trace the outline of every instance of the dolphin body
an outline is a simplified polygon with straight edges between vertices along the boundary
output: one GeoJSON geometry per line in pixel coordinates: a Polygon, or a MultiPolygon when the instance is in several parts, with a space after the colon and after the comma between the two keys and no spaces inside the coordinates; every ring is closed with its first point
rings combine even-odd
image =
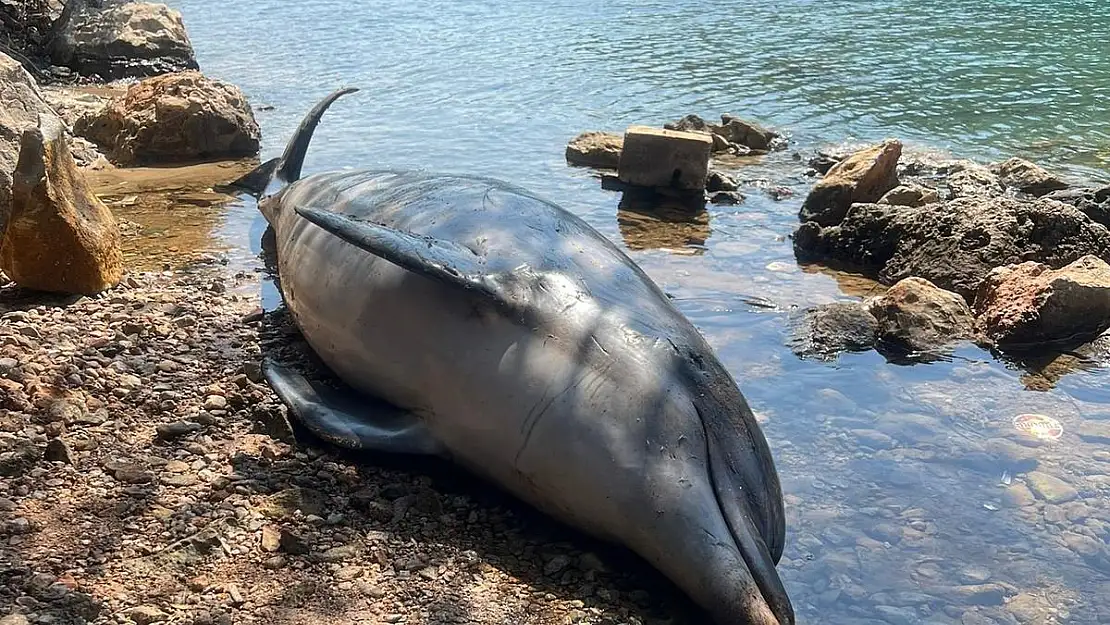
{"type": "Polygon", "coordinates": [[[313,350],[351,389],[348,393],[321,390],[290,370],[267,361],[265,377],[296,419],[322,438],[357,450],[442,456],[486,478],[552,516],[597,537],[625,545],[663,572],[721,625],[794,623],[793,609],[776,569],[784,547],[785,525],[781,487],[768,445],[741,391],[698,331],[641,269],[605,237],[571,213],[524,190],[489,178],[391,171],[337,171],[300,178],[305,153],[319,119],[337,98],[358,89],[342,89],[327,96],[307,115],[281,157],[267,162],[232,185],[251,192],[275,233],[281,290],[288,310],[313,350]]]}

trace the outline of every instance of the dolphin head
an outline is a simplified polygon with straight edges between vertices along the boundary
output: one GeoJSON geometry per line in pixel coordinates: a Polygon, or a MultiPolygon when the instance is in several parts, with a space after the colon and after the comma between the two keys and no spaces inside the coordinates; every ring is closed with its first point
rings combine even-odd
{"type": "Polygon", "coordinates": [[[655,512],[634,531],[629,543],[703,607],[719,625],[793,625],[794,611],[776,568],[784,547],[785,525],[781,487],[769,448],[752,411],[734,381],[707,346],[699,341],[688,347],[672,345],[670,387],[654,405],[647,432],[647,457],[640,459],[646,480],[646,495],[655,512]]]}

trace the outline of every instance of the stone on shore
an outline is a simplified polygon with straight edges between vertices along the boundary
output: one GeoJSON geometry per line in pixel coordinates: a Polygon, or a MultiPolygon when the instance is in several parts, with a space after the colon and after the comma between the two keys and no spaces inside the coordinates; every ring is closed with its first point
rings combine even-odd
{"type": "Polygon", "coordinates": [[[613,133],[594,131],[590,131],[579,134],[567,146],[565,154],[566,159],[570,164],[607,169],[617,169],[619,163],[624,140],[623,136],[613,133]]]}
{"type": "Polygon", "coordinates": [[[1040,197],[1051,192],[1065,189],[1069,186],[1058,177],[1030,161],[1015,157],[991,166],[991,172],[998,176],[1001,183],[1020,192],[1040,197]]]}
{"type": "Polygon", "coordinates": [[[685,190],[704,190],[708,176],[708,168],[712,142],[711,138],[701,133],[685,132],[641,126],[631,126],[625,134],[618,169],[618,177],[623,183],[643,187],[670,187],[685,190]]]}
{"type": "Polygon", "coordinates": [[[198,68],[193,49],[179,12],[162,4],[139,2],[109,2],[102,8],[89,4],[79,11],[60,34],[52,52],[53,61],[88,76],[98,75],[107,80],[144,77],[198,68]]]}
{"type": "Polygon", "coordinates": [[[146,79],[132,85],[122,97],[114,99],[99,113],[82,116],[75,125],[75,132],[97,144],[115,164],[123,166],[222,160],[256,155],[259,149],[260,130],[247,99],[238,87],[204,76],[195,70],[146,79]]]}
{"type": "Polygon", "coordinates": [[[11,214],[0,245],[0,267],[18,286],[45,291],[92,295],[119,283],[122,272],[122,257],[118,224],[110,211],[93,193],[82,171],[78,169],[70,151],[64,127],[58,119],[43,114],[39,127],[24,131],[18,163],[13,176],[11,214]]]}
{"type": "Polygon", "coordinates": [[[889,285],[911,276],[923,277],[941,288],[958,293],[971,303],[983,279],[996,267],[1034,259],[1057,269],[1086,255],[1106,256],[1110,251],[1110,230],[1092,221],[1073,206],[1045,199],[1024,200],[1004,197],[967,197],[945,202],[913,207],[872,204],[854,204],[840,225],[824,228],[813,222],[805,223],[795,232],[793,242],[796,254],[802,260],[830,260],[853,266],[889,285]]]}
{"type": "Polygon", "coordinates": [[[898,140],[891,140],[855,153],[834,165],[814,187],[804,202],[799,214],[801,222],[814,222],[821,226],[834,226],[842,221],[852,204],[876,202],[898,185],[897,165],[903,146],[898,140]]]}
{"type": "Polygon", "coordinates": [[[975,302],[979,327],[984,336],[997,345],[1019,347],[1061,342],[1085,342],[1110,329],[1110,265],[1095,256],[1085,256],[1056,271],[1041,263],[1029,262],[997,268],[990,273],[979,290],[975,302]]]}
{"type": "Polygon", "coordinates": [[[877,204],[884,204],[916,207],[935,202],[940,200],[939,196],[936,190],[925,187],[921,185],[911,183],[899,185],[886,193],[878,200],[877,204]]]}
{"type": "Polygon", "coordinates": [[[925,279],[910,276],[898,282],[884,294],[868,302],[868,309],[878,322],[879,337],[885,341],[906,346],[913,350],[924,351],[940,348],[954,341],[972,337],[974,320],[971,310],[962,297],[955,293],[941,289],[925,279]]]}
{"type": "Polygon", "coordinates": [[[28,129],[37,127],[40,115],[55,116],[32,77],[19,62],[0,52],[0,236],[2,236],[3,226],[11,209],[11,176],[18,159],[23,133],[28,129]]]}

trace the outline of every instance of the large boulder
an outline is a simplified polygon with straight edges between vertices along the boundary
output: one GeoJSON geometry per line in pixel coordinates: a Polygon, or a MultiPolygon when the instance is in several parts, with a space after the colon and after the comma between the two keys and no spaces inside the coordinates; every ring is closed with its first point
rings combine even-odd
{"type": "Polygon", "coordinates": [[[1110,328],[1110,265],[1096,256],[1085,256],[1055,271],[1043,263],[1029,262],[996,268],[989,274],[977,293],[975,308],[979,315],[977,325],[984,336],[1000,347],[1030,347],[1049,343],[1070,342],[1079,343],[1095,338],[1110,328]]]}
{"type": "Polygon", "coordinates": [[[915,277],[900,280],[882,295],[868,301],[867,308],[877,321],[879,337],[885,341],[905,346],[918,351],[927,351],[939,349],[954,341],[970,338],[973,334],[974,318],[968,304],[960,295],[939,288],[927,280],[915,277]]]}
{"type": "Polygon", "coordinates": [[[823,227],[839,224],[852,204],[876,202],[898,185],[897,166],[903,145],[898,140],[891,140],[855,153],[834,165],[815,186],[805,200],[799,214],[801,222],[815,222],[823,227]]]}
{"type": "Polygon", "coordinates": [[[573,165],[610,169],[617,169],[619,163],[624,140],[623,136],[619,134],[595,131],[590,131],[579,134],[568,144],[565,153],[566,160],[573,165]]]}
{"type": "Polygon", "coordinates": [[[10,57],[0,53],[0,236],[3,231],[3,226],[11,209],[11,196],[12,174],[18,160],[20,145],[24,131],[37,126],[40,115],[53,116],[53,112],[44,99],[34,80],[21,64],[10,57]]]}
{"type": "Polygon", "coordinates": [[[1093,221],[1073,206],[1046,199],[1024,200],[1005,197],[971,197],[913,207],[872,204],[854,204],[839,225],[823,228],[812,222],[803,224],[794,234],[793,241],[796,254],[802,260],[840,262],[876,276],[883,284],[892,284],[911,276],[925,278],[941,288],[958,293],[971,302],[979,286],[994,267],[1034,260],[1058,269],[1086,255],[1106,256],[1110,251],[1110,230],[1093,221]]]}
{"type": "Polygon", "coordinates": [[[1017,191],[1039,197],[1055,191],[1066,189],[1068,185],[1060,178],[1037,165],[1029,161],[1015,157],[991,166],[991,172],[998,176],[1002,184],[1017,191]]]}
{"type": "Polygon", "coordinates": [[[13,176],[11,213],[0,241],[0,268],[20,286],[38,290],[78,294],[94,294],[118,284],[122,273],[122,257],[118,224],[109,210],[93,193],[82,172],[73,160],[64,127],[58,118],[42,114],[39,127],[28,129],[23,135],[18,163],[13,176]]]}
{"type": "Polygon", "coordinates": [[[108,80],[130,77],[143,77],[199,68],[180,13],[162,4],[110,0],[103,3],[89,3],[73,17],[59,35],[53,46],[52,57],[56,64],[69,67],[84,75],[97,75],[108,80]]]}
{"type": "Polygon", "coordinates": [[[259,151],[260,130],[246,97],[236,86],[205,77],[195,70],[144,79],[131,86],[121,98],[114,99],[99,112],[82,116],[75,125],[75,132],[97,144],[115,164],[124,166],[179,162],[209,161],[252,156],[259,151]]]}

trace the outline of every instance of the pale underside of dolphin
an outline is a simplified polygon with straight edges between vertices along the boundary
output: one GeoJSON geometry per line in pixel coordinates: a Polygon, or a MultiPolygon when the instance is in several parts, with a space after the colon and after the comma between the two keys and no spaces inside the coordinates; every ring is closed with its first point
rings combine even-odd
{"type": "Polygon", "coordinates": [[[331,93],[307,115],[282,157],[268,162],[235,183],[259,197],[259,208],[275,231],[281,291],[288,310],[316,355],[353,391],[323,391],[286,368],[268,362],[266,377],[297,419],[320,437],[350,448],[381,452],[437,455],[464,466],[551,515],[590,534],[625,545],[668,576],[720,625],[794,623],[793,611],[775,567],[782,554],[786,527],[779,481],[767,442],[737,385],[700,334],[640,268],[606,238],[571,213],[520,188],[487,178],[387,171],[342,171],[299,177],[311,135],[328,106],[355,88],[331,93]]]}

